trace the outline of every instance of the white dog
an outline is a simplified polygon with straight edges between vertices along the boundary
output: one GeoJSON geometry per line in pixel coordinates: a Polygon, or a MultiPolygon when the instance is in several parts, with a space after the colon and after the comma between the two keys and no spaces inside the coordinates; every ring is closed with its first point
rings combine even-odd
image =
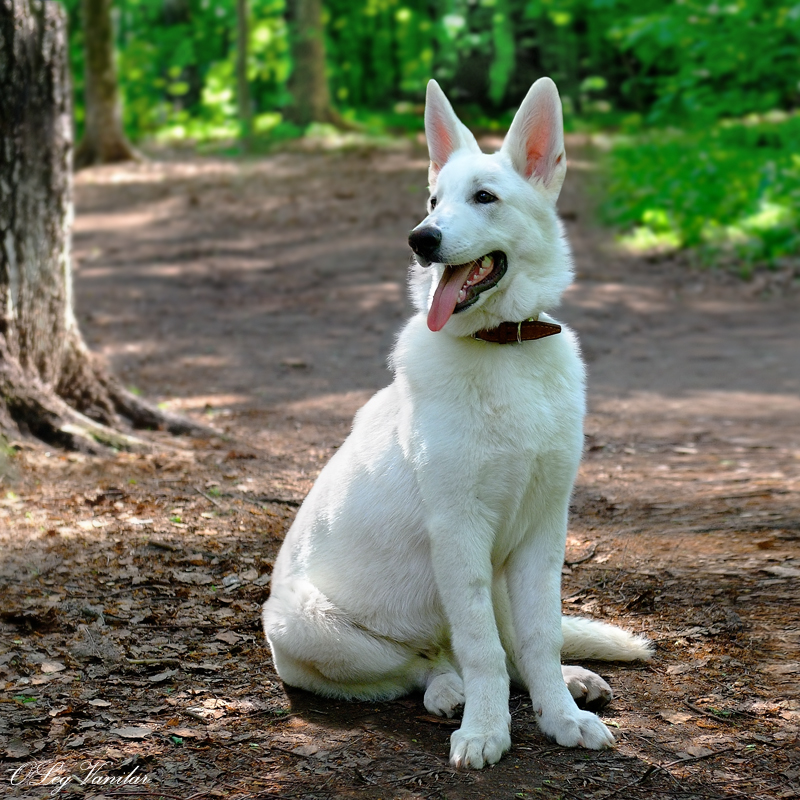
{"type": "Polygon", "coordinates": [[[542,77],[529,91],[499,152],[484,155],[434,80],[428,86],[425,122],[431,161],[429,215],[409,235],[417,260],[412,271],[412,291],[418,311],[401,332],[390,361],[396,378],[357,413],[351,434],[324,469],[298,513],[274,566],[271,597],[264,606],[263,623],[278,673],[286,684],[335,698],[388,699],[421,689],[429,712],[449,716],[463,703],[463,721],[451,739],[451,764],[476,768],[496,762],[510,746],[509,679],[527,687],[540,729],[562,745],[599,749],[613,744],[613,735],[593,713],[579,709],[572,696],[594,701],[610,698],[610,689],[600,677],[579,667],[560,667],[560,654],[611,660],[647,659],[651,653],[647,640],[601,622],[561,617],[560,587],[569,501],[583,446],[584,370],[575,336],[546,317],[571,281],[571,259],[554,206],[566,173],[560,100],[553,81],[542,77]]]}

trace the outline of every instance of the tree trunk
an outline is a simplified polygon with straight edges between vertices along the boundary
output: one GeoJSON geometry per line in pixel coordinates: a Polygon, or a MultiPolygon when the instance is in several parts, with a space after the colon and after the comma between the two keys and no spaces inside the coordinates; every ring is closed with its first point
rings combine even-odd
{"type": "Polygon", "coordinates": [[[304,126],[314,122],[323,122],[346,128],[354,127],[346,122],[332,106],[326,71],[326,64],[322,0],[293,0],[290,7],[292,12],[290,21],[292,34],[291,45],[293,68],[289,83],[289,89],[293,99],[287,115],[291,121],[304,126]]]}
{"type": "Polygon", "coordinates": [[[237,0],[237,57],[236,62],[237,84],[237,102],[241,128],[240,137],[242,148],[246,153],[250,149],[252,136],[252,113],[251,100],[247,73],[249,46],[249,14],[247,0],[237,0]]]}
{"type": "Polygon", "coordinates": [[[191,422],[163,413],[125,391],[101,366],[85,346],[73,315],[70,237],[72,216],[71,181],[72,134],[70,92],[67,68],[66,18],[60,4],[38,0],[0,0],[0,432],[6,436],[32,435],[50,443],[90,451],[101,451],[107,447],[126,448],[145,444],[117,430],[125,418],[135,425],[188,433],[203,430],[191,422]]]}
{"type": "Polygon", "coordinates": [[[111,0],[82,0],[82,9],[85,56],[85,135],[75,152],[75,167],[80,168],[94,164],[104,164],[136,159],[137,155],[127,140],[123,131],[115,60],[113,26],[111,16],[111,0]]]}

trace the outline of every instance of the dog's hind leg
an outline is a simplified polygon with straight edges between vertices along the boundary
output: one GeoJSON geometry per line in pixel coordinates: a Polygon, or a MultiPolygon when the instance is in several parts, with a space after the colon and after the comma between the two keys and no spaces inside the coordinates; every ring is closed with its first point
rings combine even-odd
{"type": "Polygon", "coordinates": [[[263,622],[277,672],[286,684],[325,696],[348,699],[385,700],[401,696],[415,689],[425,689],[435,664],[406,644],[372,632],[354,623],[309,582],[296,580],[279,588],[264,605],[263,622]]]}
{"type": "Polygon", "coordinates": [[[448,659],[442,659],[427,675],[424,703],[426,709],[433,714],[440,716],[453,717],[457,708],[464,705],[465,700],[463,680],[448,659]]]}

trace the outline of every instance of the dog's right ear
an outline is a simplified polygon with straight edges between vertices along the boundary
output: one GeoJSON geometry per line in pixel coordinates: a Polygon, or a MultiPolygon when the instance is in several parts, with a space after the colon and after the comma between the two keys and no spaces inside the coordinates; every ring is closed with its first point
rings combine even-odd
{"type": "Polygon", "coordinates": [[[427,87],[425,113],[425,129],[430,157],[429,182],[431,189],[435,185],[439,172],[454,152],[463,148],[480,153],[480,149],[473,135],[458,119],[443,91],[435,80],[430,80],[427,87]]]}

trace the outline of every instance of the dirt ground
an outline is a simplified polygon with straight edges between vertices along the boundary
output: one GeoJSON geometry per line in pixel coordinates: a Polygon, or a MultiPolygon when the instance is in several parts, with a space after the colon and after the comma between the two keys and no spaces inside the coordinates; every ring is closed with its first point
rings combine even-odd
{"type": "Polygon", "coordinates": [[[425,151],[402,145],[381,149],[286,152],[247,162],[179,157],[139,165],[88,170],[76,178],[76,311],[87,340],[131,387],[220,431],[211,441],[186,441],[152,433],[157,452],[98,458],[47,450],[22,441],[17,455],[5,461],[0,508],[0,632],[0,736],[6,796],[205,798],[559,798],[607,800],[800,797],[800,631],[798,585],[800,574],[800,294],[787,283],[760,277],[750,283],[692,270],[680,262],[625,256],[592,221],[589,186],[596,185],[590,150],[575,150],[560,207],[576,257],[577,279],[559,313],[581,336],[590,374],[586,453],[575,494],[563,588],[564,609],[646,632],[658,645],[650,665],[589,664],[611,681],[617,698],[601,715],[617,735],[617,748],[603,753],[561,749],[538,734],[526,696],[512,693],[513,747],[499,764],[476,774],[448,767],[449,735],[458,723],[429,717],[417,696],[390,703],[339,703],[284,689],[274,673],[258,622],[278,545],[317,473],[347,434],[353,412],[389,380],[385,356],[406,314],[407,231],[424,215],[425,151]]]}

